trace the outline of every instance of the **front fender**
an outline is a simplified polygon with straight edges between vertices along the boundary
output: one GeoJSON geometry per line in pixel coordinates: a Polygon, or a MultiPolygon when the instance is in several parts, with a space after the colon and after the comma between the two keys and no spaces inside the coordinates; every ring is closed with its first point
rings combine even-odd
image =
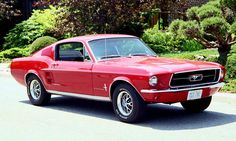
{"type": "Polygon", "coordinates": [[[112,95],[115,88],[115,87],[121,83],[126,83],[132,86],[142,98],[143,100],[143,98],[139,91],[134,84],[131,79],[127,77],[121,76],[122,77],[118,77],[114,78],[112,82],[109,87],[109,97],[112,101],[112,95]]]}

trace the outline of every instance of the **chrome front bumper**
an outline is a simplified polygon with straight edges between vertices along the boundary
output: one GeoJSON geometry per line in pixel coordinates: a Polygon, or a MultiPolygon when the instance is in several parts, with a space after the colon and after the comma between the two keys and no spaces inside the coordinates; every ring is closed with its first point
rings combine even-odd
{"type": "Polygon", "coordinates": [[[219,88],[224,86],[225,84],[226,83],[222,82],[220,83],[219,83],[212,85],[205,86],[195,87],[190,88],[176,89],[159,90],[155,89],[149,89],[151,90],[146,89],[142,89],[141,92],[142,93],[151,93],[149,94],[154,93],[160,93],[177,92],[186,91],[198,89],[209,88],[219,88]]]}

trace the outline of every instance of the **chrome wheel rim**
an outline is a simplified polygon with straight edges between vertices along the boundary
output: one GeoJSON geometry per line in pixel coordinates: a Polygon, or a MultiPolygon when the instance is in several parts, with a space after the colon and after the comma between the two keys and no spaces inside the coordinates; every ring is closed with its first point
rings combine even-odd
{"type": "Polygon", "coordinates": [[[126,91],[123,91],[119,92],[117,99],[117,106],[120,113],[124,116],[128,116],[132,113],[133,109],[133,100],[130,94],[126,91]]]}
{"type": "Polygon", "coordinates": [[[30,87],[30,93],[33,99],[38,100],[40,98],[41,94],[41,86],[39,82],[40,81],[34,80],[32,82],[31,80],[30,87]]]}

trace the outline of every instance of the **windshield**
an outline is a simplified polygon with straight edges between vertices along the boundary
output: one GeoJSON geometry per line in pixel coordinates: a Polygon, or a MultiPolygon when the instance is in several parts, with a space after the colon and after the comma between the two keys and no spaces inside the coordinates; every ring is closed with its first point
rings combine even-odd
{"type": "Polygon", "coordinates": [[[126,37],[124,38],[111,38],[101,39],[90,41],[89,40],[89,44],[94,55],[97,60],[101,60],[104,59],[121,57],[136,56],[156,56],[156,54],[141,41],[137,38],[130,37],[126,37]]]}

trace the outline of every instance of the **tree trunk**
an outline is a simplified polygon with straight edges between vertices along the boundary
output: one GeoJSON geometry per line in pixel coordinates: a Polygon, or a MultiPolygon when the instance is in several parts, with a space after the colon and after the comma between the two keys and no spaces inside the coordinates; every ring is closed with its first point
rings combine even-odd
{"type": "Polygon", "coordinates": [[[168,22],[168,15],[169,17],[168,13],[162,13],[163,27],[164,29],[168,27],[169,23],[168,22]]]}
{"type": "Polygon", "coordinates": [[[218,63],[219,63],[224,66],[226,65],[228,54],[230,53],[231,47],[230,45],[223,45],[219,47],[218,50],[219,55],[218,59],[218,63]]]}

